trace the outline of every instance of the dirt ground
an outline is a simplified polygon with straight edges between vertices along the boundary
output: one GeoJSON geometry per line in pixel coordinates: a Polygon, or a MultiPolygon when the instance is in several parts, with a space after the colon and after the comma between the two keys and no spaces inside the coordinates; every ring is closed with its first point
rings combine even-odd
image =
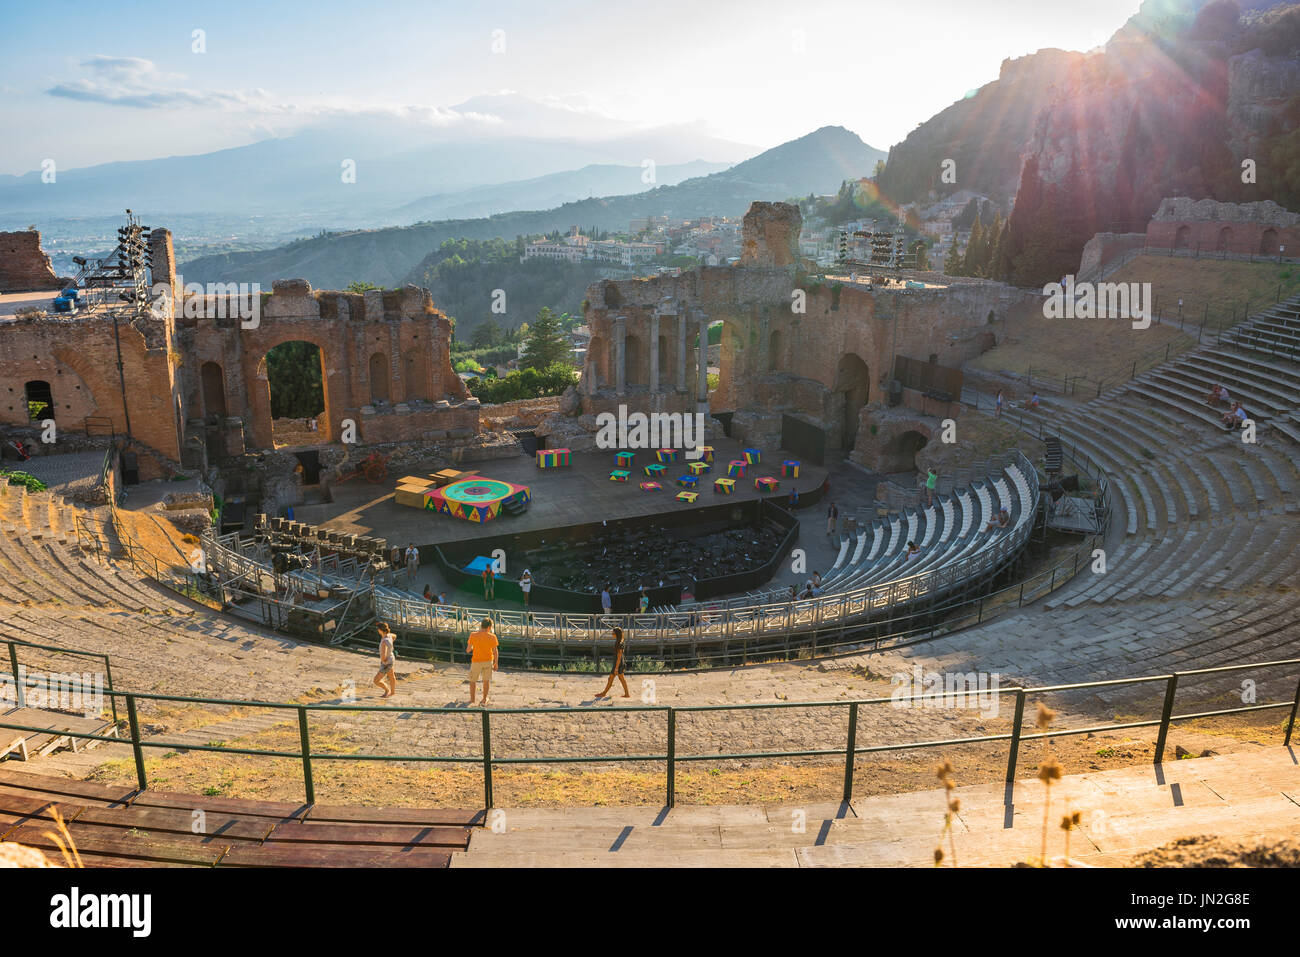
{"type": "MultiPolygon", "coordinates": [[[[317,802],[385,806],[479,807],[483,802],[483,767],[472,750],[459,752],[470,760],[457,764],[324,759],[322,753],[352,756],[382,752],[357,746],[351,724],[343,729],[312,729],[312,774],[317,802]]],[[[689,805],[765,804],[772,805],[836,801],[843,795],[844,761],[839,756],[777,759],[678,761],[676,777],[677,801],[689,805]]],[[[550,764],[493,764],[494,803],[514,807],[654,806],[665,800],[665,761],[652,761],[550,764]]],[[[305,790],[299,760],[179,750],[146,753],[146,768],[151,788],[262,800],[302,800],[305,790]]],[[[954,782],[960,786],[1003,781],[1008,767],[1005,743],[919,748],[860,756],[855,763],[854,798],[937,788],[935,769],[945,760],[954,766],[954,782]]],[[[1066,775],[1146,764],[1153,760],[1155,729],[1071,736],[1022,743],[1016,777],[1031,778],[1040,762],[1054,756],[1066,775]]],[[[1275,745],[1282,741],[1282,724],[1275,719],[1251,715],[1189,722],[1170,730],[1166,761],[1275,745]]],[[[237,741],[209,743],[296,754],[299,745],[298,726],[283,723],[237,741]]],[[[129,784],[135,781],[134,764],[128,759],[107,762],[92,776],[95,781],[129,784]]]]}

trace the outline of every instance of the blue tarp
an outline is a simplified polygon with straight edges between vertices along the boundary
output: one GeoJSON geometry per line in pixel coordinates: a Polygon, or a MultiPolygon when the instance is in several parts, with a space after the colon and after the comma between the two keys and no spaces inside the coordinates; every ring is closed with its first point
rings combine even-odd
{"type": "Polygon", "coordinates": [[[467,572],[475,574],[481,574],[484,569],[493,563],[493,558],[486,556],[478,556],[469,564],[463,569],[467,572]]]}

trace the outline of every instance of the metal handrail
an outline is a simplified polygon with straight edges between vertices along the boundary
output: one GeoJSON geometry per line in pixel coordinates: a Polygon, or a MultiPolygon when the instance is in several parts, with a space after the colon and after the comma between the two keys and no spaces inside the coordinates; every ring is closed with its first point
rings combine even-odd
{"type": "MultiPolygon", "coordinates": [[[[483,773],[484,808],[494,808],[492,769],[498,766],[640,762],[664,762],[666,806],[676,806],[676,762],[722,761],[844,756],[843,801],[853,799],[855,765],[859,756],[893,751],[950,747],[972,744],[1008,743],[1005,783],[1013,786],[1021,745],[1029,741],[1147,727],[1159,728],[1153,764],[1162,765],[1170,726],[1174,723],[1202,718],[1290,708],[1282,746],[1290,746],[1300,704],[1300,679],[1292,700],[1202,712],[1174,713],[1179,680],[1201,676],[1300,665],[1300,658],[1189,670],[1181,672],[1050,686],[993,688],[977,691],[964,687],[961,695],[1014,695],[1014,713],[1010,732],[956,738],[901,742],[878,745],[858,745],[855,735],[861,706],[935,701],[958,692],[922,693],[840,701],[785,701],[693,706],[632,705],[612,711],[605,707],[480,708],[482,746],[478,755],[313,752],[309,717],[312,712],[382,713],[408,715],[467,715],[463,708],[395,705],[307,704],[182,696],[110,690],[105,693],[125,699],[138,790],[150,787],[143,749],[185,750],[297,760],[301,764],[306,804],[316,804],[312,767],[315,761],[389,761],[480,765],[483,773]],[[494,755],[491,743],[491,716],[531,717],[546,714],[640,714],[649,712],[665,714],[665,751],[642,754],[620,753],[599,755],[503,757],[494,755]],[[849,709],[845,746],[715,753],[679,753],[675,742],[678,714],[739,711],[761,713],[789,709],[849,709]],[[139,700],[289,711],[296,713],[300,747],[295,751],[142,739],[137,704],[139,700]],[[1025,706],[1029,697],[1064,692],[1147,684],[1163,684],[1163,705],[1160,718],[1024,733],[1025,706]]],[[[0,721],[0,728],[37,733],[53,733],[82,740],[120,742],[118,737],[0,721]]]]}
{"type": "MultiPolygon", "coordinates": [[[[558,641],[604,639],[614,624],[642,639],[666,640],[797,634],[804,632],[843,632],[873,620],[888,619],[893,610],[951,592],[958,587],[994,574],[1028,541],[1040,496],[1036,469],[1019,450],[1006,463],[1018,465],[1030,493],[1019,525],[970,557],[910,576],[847,592],[834,592],[811,599],[725,608],[693,607],[685,611],[649,614],[586,615],[534,612],[503,612],[495,609],[458,606],[430,606],[428,602],[373,593],[376,615],[398,623],[403,630],[434,635],[468,635],[484,617],[498,622],[501,637],[539,638],[538,629],[554,629],[558,641]]],[[[243,554],[238,532],[222,536],[209,529],[201,536],[208,561],[224,575],[240,576],[266,567],[243,554]]]]}

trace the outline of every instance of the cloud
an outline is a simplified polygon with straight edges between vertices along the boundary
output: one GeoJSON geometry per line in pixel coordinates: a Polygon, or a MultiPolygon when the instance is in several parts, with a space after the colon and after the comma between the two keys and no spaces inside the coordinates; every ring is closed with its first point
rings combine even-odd
{"type": "Polygon", "coordinates": [[[182,75],[162,73],[153,61],[144,58],[97,55],[81,61],[80,65],[88,75],[80,78],[57,83],[46,91],[48,95],[85,102],[137,109],[213,109],[246,114],[312,118],[362,116],[367,115],[397,119],[419,125],[443,127],[466,122],[490,127],[501,125],[501,118],[488,114],[427,105],[379,105],[338,101],[316,101],[278,102],[265,90],[195,90],[180,85],[182,75]]]}
{"type": "Polygon", "coordinates": [[[161,73],[152,61],[136,57],[115,57],[96,55],[80,62],[89,76],[59,83],[46,91],[49,95],[86,102],[142,109],[189,107],[223,108],[253,105],[265,95],[264,91],[199,91],[171,85],[180,77],[161,73]]]}

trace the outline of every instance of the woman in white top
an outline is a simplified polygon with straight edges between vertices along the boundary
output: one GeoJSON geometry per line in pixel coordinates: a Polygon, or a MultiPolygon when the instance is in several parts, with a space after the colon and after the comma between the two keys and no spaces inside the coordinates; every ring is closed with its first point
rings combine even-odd
{"type": "Polygon", "coordinates": [[[395,651],[394,647],[395,635],[385,623],[379,623],[378,628],[380,636],[379,650],[380,662],[379,669],[372,682],[386,692],[380,698],[386,698],[394,694],[396,685],[395,672],[395,651]]]}
{"type": "Polygon", "coordinates": [[[526,609],[529,605],[530,593],[533,582],[530,570],[525,569],[520,580],[520,586],[523,598],[523,603],[526,609]]]}

